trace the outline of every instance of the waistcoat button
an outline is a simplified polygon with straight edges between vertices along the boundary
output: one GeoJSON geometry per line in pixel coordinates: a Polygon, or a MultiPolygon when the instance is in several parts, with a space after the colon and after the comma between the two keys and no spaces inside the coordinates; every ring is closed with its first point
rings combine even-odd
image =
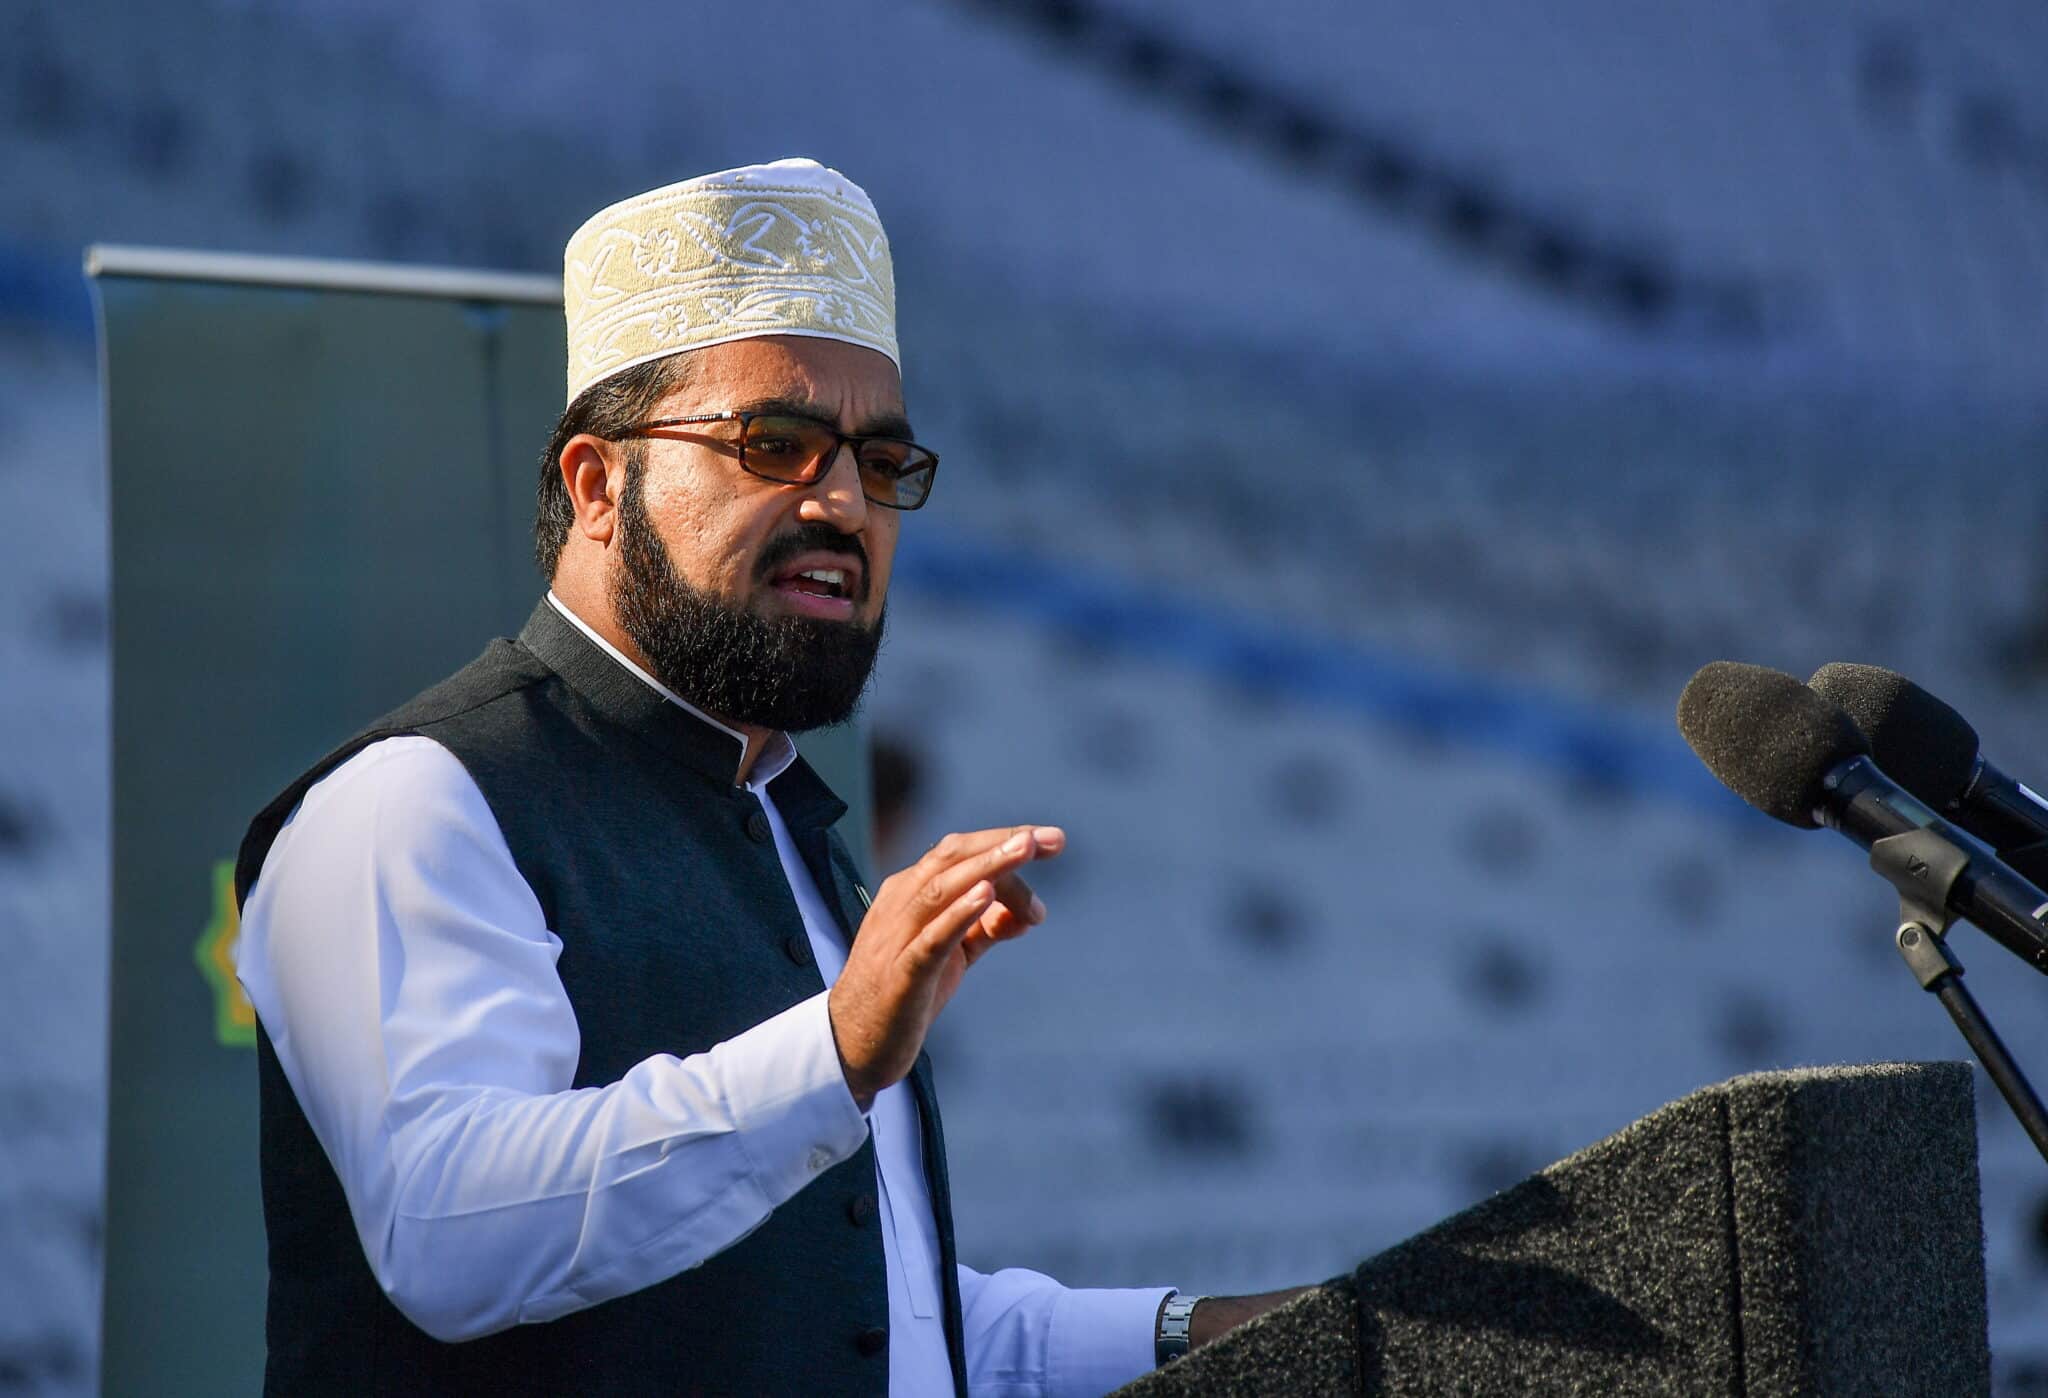
{"type": "Polygon", "coordinates": [[[885,1327],[871,1327],[858,1333],[855,1339],[856,1348],[864,1356],[873,1356],[881,1352],[887,1347],[888,1333],[885,1327]]]}
{"type": "Polygon", "coordinates": [[[807,935],[799,933],[790,935],[785,942],[785,950],[792,961],[799,966],[811,965],[813,958],[813,953],[807,935]]]}
{"type": "Polygon", "coordinates": [[[870,1193],[861,1193],[848,1200],[847,1211],[850,1220],[856,1227],[864,1227],[873,1217],[876,1211],[877,1203],[875,1196],[870,1193]]]}
{"type": "Polygon", "coordinates": [[[745,823],[745,830],[750,839],[758,843],[767,843],[772,837],[772,832],[765,813],[757,809],[748,814],[745,823]]]}

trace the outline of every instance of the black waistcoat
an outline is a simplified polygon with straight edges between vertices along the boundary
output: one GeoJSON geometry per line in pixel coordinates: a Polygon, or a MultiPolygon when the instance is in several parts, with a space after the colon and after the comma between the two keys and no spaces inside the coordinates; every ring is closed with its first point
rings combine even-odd
{"type": "MultiPolygon", "coordinates": [[[[669,702],[605,654],[543,600],[516,641],[494,641],[479,659],[345,743],[281,793],[253,823],[239,854],[236,892],[245,899],[282,824],[312,783],[372,741],[404,733],[428,736],[450,749],[478,785],[562,947],[557,968],[582,1034],[576,1088],[611,1083],[650,1054],[702,1052],[824,988],[757,798],[734,783],[738,744],[669,702]]],[[[406,1320],[374,1282],[337,1180],[263,1034],[259,1031],[261,1175],[270,1267],[266,1393],[285,1395],[880,1394],[887,1392],[887,1286],[871,1142],[785,1202],[758,1230],[696,1269],[572,1315],[453,1345],[436,1341],[406,1320]]],[[[849,936],[859,922],[852,861],[831,825],[846,809],[801,758],[771,784],[776,803],[818,886],[849,936]]],[[[927,1060],[912,1073],[937,1234],[955,1387],[965,1395],[959,1300],[943,1145],[927,1060]]]]}

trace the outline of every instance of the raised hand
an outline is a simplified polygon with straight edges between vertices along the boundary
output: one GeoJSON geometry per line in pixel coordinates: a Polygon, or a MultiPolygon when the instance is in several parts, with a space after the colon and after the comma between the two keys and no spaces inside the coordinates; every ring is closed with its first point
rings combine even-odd
{"type": "Polygon", "coordinates": [[[831,989],[827,1008],[849,1087],[863,1112],[871,1106],[874,1095],[909,1074],[933,1022],[957,989],[966,970],[994,944],[1016,938],[1045,918],[1045,907],[1017,871],[1034,860],[1054,857],[1065,848],[1065,833],[1056,827],[1024,825],[945,836],[916,863],[883,881],[853,942],[845,968],[831,989]]]}

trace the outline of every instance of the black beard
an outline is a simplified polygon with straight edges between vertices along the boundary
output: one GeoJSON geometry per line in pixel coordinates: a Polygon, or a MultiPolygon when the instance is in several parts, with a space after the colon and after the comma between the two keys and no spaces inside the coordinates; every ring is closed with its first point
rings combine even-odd
{"type": "MultiPolygon", "coordinates": [[[[613,572],[609,591],[616,616],[660,682],[695,707],[729,723],[796,732],[842,723],[853,715],[872,671],[884,629],[885,611],[871,627],[799,616],[762,617],[697,589],[678,575],[668,552],[650,525],[642,502],[642,468],[630,461],[619,507],[620,565],[613,572]]],[[[801,531],[824,530],[824,535],[798,541],[796,551],[776,550],[788,558],[809,547],[862,552],[858,543],[820,523],[801,531]]]]}

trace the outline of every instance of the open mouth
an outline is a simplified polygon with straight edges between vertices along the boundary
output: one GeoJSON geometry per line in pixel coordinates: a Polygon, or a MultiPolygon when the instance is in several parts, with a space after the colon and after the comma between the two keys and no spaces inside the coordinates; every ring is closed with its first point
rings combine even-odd
{"type": "Polygon", "coordinates": [[[847,560],[814,555],[793,559],[788,566],[775,573],[771,581],[774,591],[792,611],[802,615],[838,620],[851,619],[862,589],[863,576],[858,564],[847,560]]]}
{"type": "Polygon", "coordinates": [[[790,590],[811,596],[851,600],[848,574],[844,569],[816,568],[806,570],[781,580],[780,585],[790,590]]]}

